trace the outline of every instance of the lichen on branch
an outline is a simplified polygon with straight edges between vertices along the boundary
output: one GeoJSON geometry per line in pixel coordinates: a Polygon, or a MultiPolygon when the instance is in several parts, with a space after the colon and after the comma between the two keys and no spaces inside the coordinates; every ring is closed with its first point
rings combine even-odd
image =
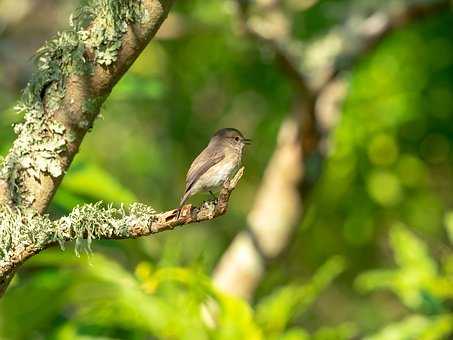
{"type": "MultiPolygon", "coordinates": [[[[56,35],[56,37],[48,41],[38,50],[34,59],[35,71],[23,92],[22,98],[16,107],[18,112],[24,114],[24,121],[16,125],[14,129],[17,137],[9,153],[0,165],[0,181],[7,184],[6,201],[18,207],[31,207],[36,198],[36,193],[30,191],[25,182],[29,177],[37,182],[41,182],[43,175],[55,179],[61,178],[73,156],[70,144],[79,139],[90,127],[109,91],[117,79],[108,84],[107,88],[101,90],[90,88],[90,77],[95,77],[96,67],[102,66],[107,68],[114,65],[118,58],[118,54],[124,43],[124,38],[130,25],[141,25],[150,20],[149,10],[143,3],[162,3],[158,1],[129,0],[92,0],[86,5],[82,6],[71,16],[69,29],[56,35]],[[80,119],[71,129],[58,116],[60,111],[66,111],[67,115],[78,110],[80,119]],[[77,79],[78,98],[68,93],[68,82],[77,79]]],[[[161,18],[156,27],[160,24],[166,14],[163,8],[161,18]]]]}
{"type": "MultiPolygon", "coordinates": [[[[55,223],[43,215],[86,134],[92,126],[101,106],[114,86],[131,65],[155,34],[167,16],[173,0],[86,0],[70,19],[70,28],[58,34],[38,50],[34,61],[35,70],[16,109],[24,115],[23,122],[14,126],[17,137],[5,158],[0,161],[0,296],[4,293],[18,265],[48,246],[65,240],[78,240],[82,234],[90,240],[94,220],[80,218],[80,208],[85,213],[97,211],[100,215],[91,215],[92,218],[106,219],[108,214],[121,214],[112,207],[104,209],[88,206],[78,208],[67,218],[55,223]]],[[[97,228],[93,238],[97,235],[102,236],[102,228],[97,228]]],[[[136,207],[131,207],[130,213],[136,213],[136,207]]],[[[109,225],[111,231],[116,229],[109,225]]]]}
{"type": "Polygon", "coordinates": [[[77,254],[81,249],[84,243],[86,251],[91,251],[91,241],[97,239],[125,239],[141,237],[164,231],[173,229],[178,226],[213,219],[226,213],[230,196],[245,171],[242,167],[230,181],[226,181],[220,192],[218,200],[205,202],[199,207],[195,207],[190,204],[186,205],[181,208],[158,213],[154,209],[147,205],[135,203],[127,207],[108,204],[99,203],[81,205],[73,209],[71,213],[56,220],[52,220],[46,215],[40,214],[32,209],[19,209],[0,204],[0,297],[2,292],[1,285],[2,281],[13,273],[17,267],[30,257],[51,246],[58,244],[63,248],[66,242],[75,241],[77,254]]]}
{"type": "Polygon", "coordinates": [[[31,209],[13,209],[5,205],[0,206],[0,268],[15,260],[21,252],[27,249],[43,249],[53,243],[57,243],[63,248],[66,241],[76,240],[76,253],[79,252],[81,240],[87,240],[87,247],[89,251],[92,239],[117,239],[130,237],[130,228],[139,225],[151,225],[154,220],[155,211],[147,205],[135,203],[127,207],[121,205],[117,207],[109,204],[105,205],[101,202],[91,204],[87,204],[75,207],[70,214],[54,221],[46,215],[42,215],[31,209]]]}

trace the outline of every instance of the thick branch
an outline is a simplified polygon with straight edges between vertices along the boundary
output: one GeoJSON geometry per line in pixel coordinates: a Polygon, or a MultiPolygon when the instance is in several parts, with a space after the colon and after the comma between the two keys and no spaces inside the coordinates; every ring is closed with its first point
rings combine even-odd
{"type": "Polygon", "coordinates": [[[61,34],[38,51],[37,71],[26,89],[21,108],[25,113],[25,121],[17,126],[18,136],[7,156],[0,171],[0,201],[21,207],[32,207],[41,213],[45,211],[80,145],[85,134],[92,126],[101,106],[116,83],[127,70],[154,35],[168,13],[172,0],[95,0],[90,7],[86,7],[79,15],[74,17],[75,24],[70,30],[61,34]],[[88,25],[76,22],[80,16],[80,22],[92,18],[88,25]]]}
{"type": "Polygon", "coordinates": [[[58,240],[66,240],[57,237],[53,228],[58,226],[40,214],[44,213],[86,134],[92,126],[101,106],[117,82],[127,70],[152,38],[168,14],[172,0],[92,0],[89,5],[81,8],[71,19],[71,29],[61,33],[37,51],[36,71],[24,92],[24,96],[18,107],[25,115],[24,122],[14,127],[18,136],[4,160],[0,160],[0,209],[5,218],[0,223],[0,297],[14,274],[15,268],[29,257],[58,240]]]}
{"type": "MultiPolygon", "coordinates": [[[[98,239],[108,240],[137,238],[173,229],[179,226],[210,220],[226,213],[230,196],[245,171],[242,167],[231,180],[226,182],[221,190],[217,201],[209,201],[204,203],[199,207],[194,207],[190,204],[184,206],[180,209],[176,209],[160,213],[156,213],[151,207],[140,204],[133,204],[127,209],[109,206],[103,207],[101,203],[84,205],[76,208],[70,214],[55,221],[49,220],[47,216],[29,212],[25,213],[18,210],[12,210],[6,205],[0,206],[0,252],[1,256],[0,265],[0,287],[3,287],[2,282],[7,282],[18,266],[41,251],[49,247],[71,241],[87,240],[87,247],[90,247],[91,240],[98,239]],[[17,234],[13,232],[18,228],[17,234]]],[[[2,293],[2,289],[0,289],[0,297],[2,293]]]]}

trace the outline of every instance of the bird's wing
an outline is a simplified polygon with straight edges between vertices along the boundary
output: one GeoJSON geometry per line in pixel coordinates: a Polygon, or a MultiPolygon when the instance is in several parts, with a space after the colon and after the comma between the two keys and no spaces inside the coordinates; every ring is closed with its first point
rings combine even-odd
{"type": "Polygon", "coordinates": [[[203,174],[210,168],[221,161],[225,156],[223,152],[211,152],[211,149],[207,148],[202,151],[198,157],[194,160],[188,172],[186,180],[186,188],[185,192],[188,192],[194,184],[201,176],[203,174]],[[205,161],[200,161],[203,159],[205,161]]]}

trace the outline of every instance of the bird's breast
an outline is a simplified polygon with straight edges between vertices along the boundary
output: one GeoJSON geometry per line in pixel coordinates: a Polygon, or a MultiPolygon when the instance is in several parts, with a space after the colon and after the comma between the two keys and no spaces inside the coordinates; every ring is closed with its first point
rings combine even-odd
{"type": "Polygon", "coordinates": [[[197,182],[198,190],[203,191],[211,190],[220,186],[238,169],[240,162],[240,156],[233,155],[235,156],[226,157],[221,161],[213,166],[204,173],[197,182]]]}

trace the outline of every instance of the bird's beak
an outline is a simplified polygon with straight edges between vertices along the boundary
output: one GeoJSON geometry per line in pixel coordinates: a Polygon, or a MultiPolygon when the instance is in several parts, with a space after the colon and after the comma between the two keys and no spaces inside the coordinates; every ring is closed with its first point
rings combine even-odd
{"type": "Polygon", "coordinates": [[[251,139],[244,138],[243,142],[245,143],[243,144],[250,145],[252,141],[251,139]]]}

